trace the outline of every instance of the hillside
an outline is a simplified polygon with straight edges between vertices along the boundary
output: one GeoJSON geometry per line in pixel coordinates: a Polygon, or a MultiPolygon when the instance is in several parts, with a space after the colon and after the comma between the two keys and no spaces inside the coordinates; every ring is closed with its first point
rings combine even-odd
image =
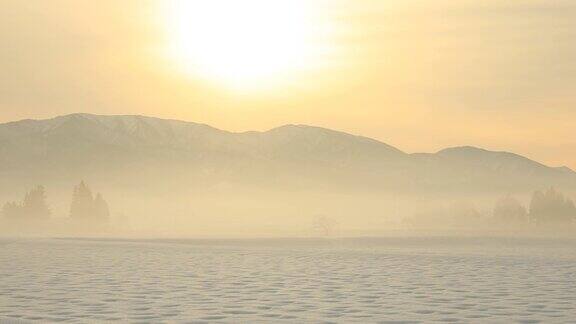
{"type": "Polygon", "coordinates": [[[0,125],[0,170],[5,181],[1,184],[3,190],[19,181],[23,183],[62,181],[83,178],[111,179],[127,187],[146,185],[147,181],[181,182],[188,179],[196,185],[203,184],[235,183],[252,185],[306,188],[375,190],[416,192],[429,190],[469,192],[480,191],[530,190],[544,186],[573,187],[576,182],[576,173],[567,168],[550,167],[513,153],[495,152],[473,147],[448,148],[432,154],[426,153],[407,154],[394,147],[376,140],[323,128],[303,125],[286,125],[263,132],[232,133],[202,124],[140,116],[102,116],[86,114],[75,114],[44,120],[23,120],[0,125]]]}

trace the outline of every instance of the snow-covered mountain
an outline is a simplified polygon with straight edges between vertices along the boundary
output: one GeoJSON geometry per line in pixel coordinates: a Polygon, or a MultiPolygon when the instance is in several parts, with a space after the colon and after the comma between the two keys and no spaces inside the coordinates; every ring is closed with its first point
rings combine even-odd
{"type": "Polygon", "coordinates": [[[230,181],[283,184],[293,182],[303,185],[347,186],[377,188],[387,190],[484,190],[514,188],[531,190],[543,185],[573,186],[576,182],[576,173],[567,168],[553,168],[509,152],[494,152],[472,147],[459,147],[446,149],[433,154],[424,153],[408,154],[379,141],[323,128],[301,125],[286,125],[264,132],[233,133],[202,124],[140,116],[102,116],[86,114],[74,114],[46,120],[24,120],[0,125],[0,172],[7,179],[16,179],[24,174],[27,179],[55,179],[62,177],[106,176],[128,183],[144,172],[165,179],[202,179],[202,183],[230,181]]]}

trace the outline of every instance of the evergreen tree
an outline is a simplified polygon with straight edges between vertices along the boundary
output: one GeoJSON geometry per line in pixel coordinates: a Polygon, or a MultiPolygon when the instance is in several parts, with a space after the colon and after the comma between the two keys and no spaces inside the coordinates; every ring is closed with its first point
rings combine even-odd
{"type": "Polygon", "coordinates": [[[22,206],[22,211],[25,216],[31,219],[44,219],[49,218],[51,213],[46,201],[46,197],[45,188],[42,186],[38,186],[26,194],[22,206]]]}
{"type": "Polygon", "coordinates": [[[564,195],[553,188],[548,189],[545,193],[538,191],[533,194],[532,200],[530,206],[530,219],[535,222],[568,222],[576,220],[576,208],[572,200],[564,196],[564,195]]]}
{"type": "Polygon", "coordinates": [[[42,186],[38,186],[26,193],[22,202],[10,202],[5,204],[2,211],[4,218],[20,220],[27,219],[34,220],[45,219],[49,218],[51,213],[46,200],[45,188],[42,186]]]}
{"type": "Polygon", "coordinates": [[[99,193],[95,196],[93,195],[91,190],[87,184],[83,181],[74,188],[70,212],[70,217],[74,219],[79,220],[86,225],[95,226],[91,229],[97,228],[107,222],[110,216],[109,207],[103,196],[99,193]]]}
{"type": "Polygon", "coordinates": [[[71,206],[70,211],[70,217],[78,219],[91,219],[94,214],[94,200],[92,192],[83,180],[79,185],[74,188],[71,206]]]}

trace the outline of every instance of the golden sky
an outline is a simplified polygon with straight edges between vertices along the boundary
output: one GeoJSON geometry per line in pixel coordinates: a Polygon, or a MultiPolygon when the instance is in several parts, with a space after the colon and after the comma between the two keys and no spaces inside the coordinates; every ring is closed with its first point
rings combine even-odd
{"type": "Polygon", "coordinates": [[[331,128],[376,138],[408,152],[437,150],[448,146],[471,145],[497,150],[513,151],[552,165],[576,165],[576,2],[571,0],[262,0],[0,0],[0,122],[29,118],[42,118],[76,112],[108,114],[140,114],[206,123],[227,130],[264,130],[287,123],[309,124],[331,128]]]}

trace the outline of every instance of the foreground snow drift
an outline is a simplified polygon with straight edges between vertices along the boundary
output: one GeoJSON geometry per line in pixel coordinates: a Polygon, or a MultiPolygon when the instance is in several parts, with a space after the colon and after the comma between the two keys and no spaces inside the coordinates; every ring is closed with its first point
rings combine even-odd
{"type": "Polygon", "coordinates": [[[127,241],[50,240],[1,241],[0,249],[0,322],[56,321],[91,322],[98,321],[193,322],[314,322],[321,321],[359,323],[383,321],[500,322],[560,322],[573,320],[576,298],[575,274],[576,252],[571,241],[437,239],[398,239],[310,241],[127,241]]]}

